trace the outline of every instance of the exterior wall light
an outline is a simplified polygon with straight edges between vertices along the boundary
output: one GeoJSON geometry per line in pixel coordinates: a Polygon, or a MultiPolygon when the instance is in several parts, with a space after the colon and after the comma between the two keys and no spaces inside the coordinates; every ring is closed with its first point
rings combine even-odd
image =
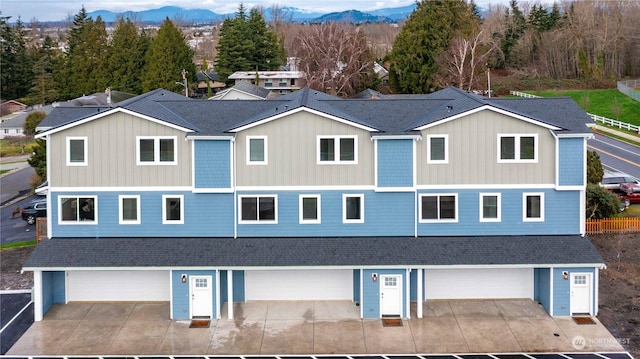
{"type": "Polygon", "coordinates": [[[182,274],[181,277],[181,281],[182,283],[186,283],[187,279],[187,274],[182,274]]]}
{"type": "Polygon", "coordinates": [[[563,271],[562,274],[562,276],[564,280],[568,280],[569,276],[569,275],[568,271],[563,271]]]}
{"type": "Polygon", "coordinates": [[[373,282],[377,282],[378,276],[378,274],[376,273],[372,273],[372,280],[373,282]]]}

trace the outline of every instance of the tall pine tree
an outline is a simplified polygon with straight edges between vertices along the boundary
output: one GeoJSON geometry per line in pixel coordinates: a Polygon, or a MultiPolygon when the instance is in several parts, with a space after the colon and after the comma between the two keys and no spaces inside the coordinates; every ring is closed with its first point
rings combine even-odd
{"type": "Polygon", "coordinates": [[[25,35],[22,21],[19,18],[14,26],[10,25],[8,21],[10,17],[0,17],[0,87],[0,93],[3,100],[18,99],[28,94],[33,77],[32,64],[32,60],[27,50],[25,42],[25,35]]]}
{"type": "Polygon", "coordinates": [[[114,90],[136,94],[142,93],[142,84],[146,53],[148,46],[148,40],[145,33],[139,33],[135,24],[129,19],[120,18],[117,24],[111,40],[108,62],[108,71],[110,79],[109,87],[114,90]]]}
{"type": "Polygon", "coordinates": [[[193,62],[193,52],[187,44],[183,35],[170,19],[166,18],[159,30],[156,37],[152,39],[146,54],[146,62],[143,77],[142,90],[145,92],[159,88],[164,88],[179,93],[184,92],[184,88],[175,82],[181,82],[183,69],[185,71],[190,84],[195,77],[195,66],[193,62]]]}

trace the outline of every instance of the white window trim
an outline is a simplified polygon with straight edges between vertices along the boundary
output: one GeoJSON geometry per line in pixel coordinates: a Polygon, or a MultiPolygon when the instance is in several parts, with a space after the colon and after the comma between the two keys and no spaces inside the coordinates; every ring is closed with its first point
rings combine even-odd
{"type": "Polygon", "coordinates": [[[88,149],[88,137],[84,136],[74,136],[70,137],[66,137],[66,166],[88,166],[88,153],[87,155],[88,149]],[[83,140],[84,162],[71,162],[71,140],[83,140]]]}
{"type": "Polygon", "coordinates": [[[267,136],[246,136],[246,165],[268,165],[268,142],[267,136]],[[264,161],[252,161],[250,157],[251,153],[251,139],[262,139],[264,144],[263,150],[264,152],[264,161]]]}
{"type": "Polygon", "coordinates": [[[511,134],[499,133],[497,136],[497,163],[538,163],[538,151],[539,147],[538,134],[534,133],[524,134],[511,134]],[[523,137],[534,137],[534,159],[520,159],[520,139],[523,137]],[[514,137],[514,151],[515,159],[501,159],[501,139],[505,137],[514,137]]]}
{"type": "Polygon", "coordinates": [[[177,136],[136,136],[136,164],[142,166],[155,165],[177,165],[178,151],[178,147],[177,136]],[[153,138],[154,142],[154,161],[146,162],[140,161],[140,140],[148,140],[153,138]],[[174,157],[173,161],[160,161],[160,139],[172,139],[174,144],[174,157]]]}
{"type": "Polygon", "coordinates": [[[119,207],[119,224],[141,224],[141,210],[140,195],[119,195],[118,199],[119,207]],[[136,199],[136,205],[137,217],[136,215],[137,220],[126,220],[122,217],[124,216],[123,209],[124,211],[123,204],[123,199],[136,199]]]}
{"type": "Polygon", "coordinates": [[[184,224],[184,209],[185,205],[184,200],[184,196],[182,195],[162,195],[162,223],[165,224],[184,224]],[[168,220],[166,217],[166,200],[170,198],[179,198],[180,200],[180,220],[168,220]]]}
{"type": "Polygon", "coordinates": [[[238,224],[278,224],[278,196],[271,194],[260,194],[258,195],[238,195],[238,224]],[[274,220],[259,220],[259,207],[258,209],[258,218],[255,220],[242,220],[242,198],[256,198],[259,206],[259,199],[265,197],[274,198],[274,220]]]}
{"type": "Polygon", "coordinates": [[[343,223],[364,223],[365,219],[365,215],[364,194],[343,194],[342,202],[343,212],[342,219],[343,217],[343,223]],[[346,198],[356,197],[360,198],[360,210],[361,218],[357,219],[347,219],[347,213],[346,198]]]}
{"type": "Polygon", "coordinates": [[[501,193],[479,193],[479,222],[501,222],[501,193]],[[483,201],[484,197],[497,197],[497,218],[483,218],[483,201]]]}
{"type": "Polygon", "coordinates": [[[448,149],[449,147],[448,134],[437,135],[435,134],[433,135],[427,135],[427,163],[430,164],[445,164],[449,163],[448,158],[448,149]],[[431,139],[433,138],[444,138],[444,160],[432,160],[431,157],[431,139]]]}
{"type": "Polygon", "coordinates": [[[522,207],[523,213],[522,211],[523,222],[544,222],[545,212],[545,203],[544,192],[524,192],[522,198],[522,207]],[[540,218],[527,218],[527,196],[540,196],[540,218]]]}
{"type": "MultiPolygon", "coordinates": [[[[98,200],[97,196],[93,195],[60,195],[58,198],[58,225],[98,225],[98,200]],[[70,198],[78,200],[81,198],[89,198],[93,199],[94,205],[94,220],[90,221],[83,221],[79,220],[71,221],[67,221],[63,220],[62,215],[62,203],[64,198],[70,198]]],[[[76,204],[79,205],[79,203],[76,204]]]]}
{"type": "Polygon", "coordinates": [[[321,224],[321,195],[317,194],[300,194],[299,197],[299,224],[321,224]],[[317,206],[317,219],[310,220],[303,218],[303,198],[315,198],[317,206]]]}
{"type": "Polygon", "coordinates": [[[316,163],[319,165],[333,165],[337,164],[342,165],[347,165],[358,164],[358,136],[350,135],[335,136],[325,135],[317,135],[316,138],[316,163]],[[340,161],[340,139],[348,139],[354,139],[354,161],[340,161]],[[334,139],[334,149],[335,159],[332,161],[321,161],[321,139],[334,139]]]}
{"type": "Polygon", "coordinates": [[[459,220],[459,204],[458,193],[424,193],[419,195],[418,210],[419,208],[419,223],[457,223],[459,220]],[[440,200],[439,198],[443,196],[453,196],[455,199],[455,219],[423,219],[422,212],[422,197],[438,197],[438,215],[439,217],[440,200]]]}

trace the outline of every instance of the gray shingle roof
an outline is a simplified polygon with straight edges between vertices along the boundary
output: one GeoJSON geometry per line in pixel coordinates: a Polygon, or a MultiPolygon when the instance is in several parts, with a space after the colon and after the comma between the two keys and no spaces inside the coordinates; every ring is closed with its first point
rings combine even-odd
{"type": "Polygon", "coordinates": [[[230,130],[255,123],[289,111],[303,107],[374,129],[375,134],[384,135],[413,134],[415,129],[439,121],[485,106],[489,106],[560,128],[559,133],[589,134],[590,130],[587,125],[594,121],[570,98],[504,99],[489,99],[454,88],[449,88],[427,95],[384,95],[373,99],[369,97],[362,99],[340,99],[315,90],[306,88],[295,92],[264,101],[246,101],[240,100],[218,101],[192,100],[166,90],[159,89],[116,104],[111,107],[95,107],[90,110],[85,108],[65,109],[56,109],[43,122],[40,127],[45,128],[53,128],[79,120],[114,107],[122,107],[173,124],[193,130],[192,135],[212,135],[229,134],[230,130]]]}
{"type": "Polygon", "coordinates": [[[552,265],[605,264],[589,238],[577,236],[487,236],[465,237],[352,237],[310,238],[81,238],[56,238],[42,241],[24,264],[24,269],[36,269],[76,267],[249,267],[372,266],[419,266],[484,265],[552,265]]]}

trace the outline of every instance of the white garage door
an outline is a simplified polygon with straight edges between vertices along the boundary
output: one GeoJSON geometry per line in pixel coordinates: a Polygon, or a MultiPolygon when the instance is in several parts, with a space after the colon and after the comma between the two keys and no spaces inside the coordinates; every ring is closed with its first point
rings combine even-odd
{"type": "Polygon", "coordinates": [[[353,272],[349,270],[301,270],[299,271],[246,271],[246,300],[353,300],[353,272]]]}
{"type": "Polygon", "coordinates": [[[68,271],[68,289],[67,293],[69,301],[170,301],[170,284],[168,271],[68,271]]]}
{"type": "Polygon", "coordinates": [[[512,298],[533,298],[533,269],[527,268],[506,268],[504,269],[427,269],[425,273],[425,299],[483,299],[512,298]]]}

